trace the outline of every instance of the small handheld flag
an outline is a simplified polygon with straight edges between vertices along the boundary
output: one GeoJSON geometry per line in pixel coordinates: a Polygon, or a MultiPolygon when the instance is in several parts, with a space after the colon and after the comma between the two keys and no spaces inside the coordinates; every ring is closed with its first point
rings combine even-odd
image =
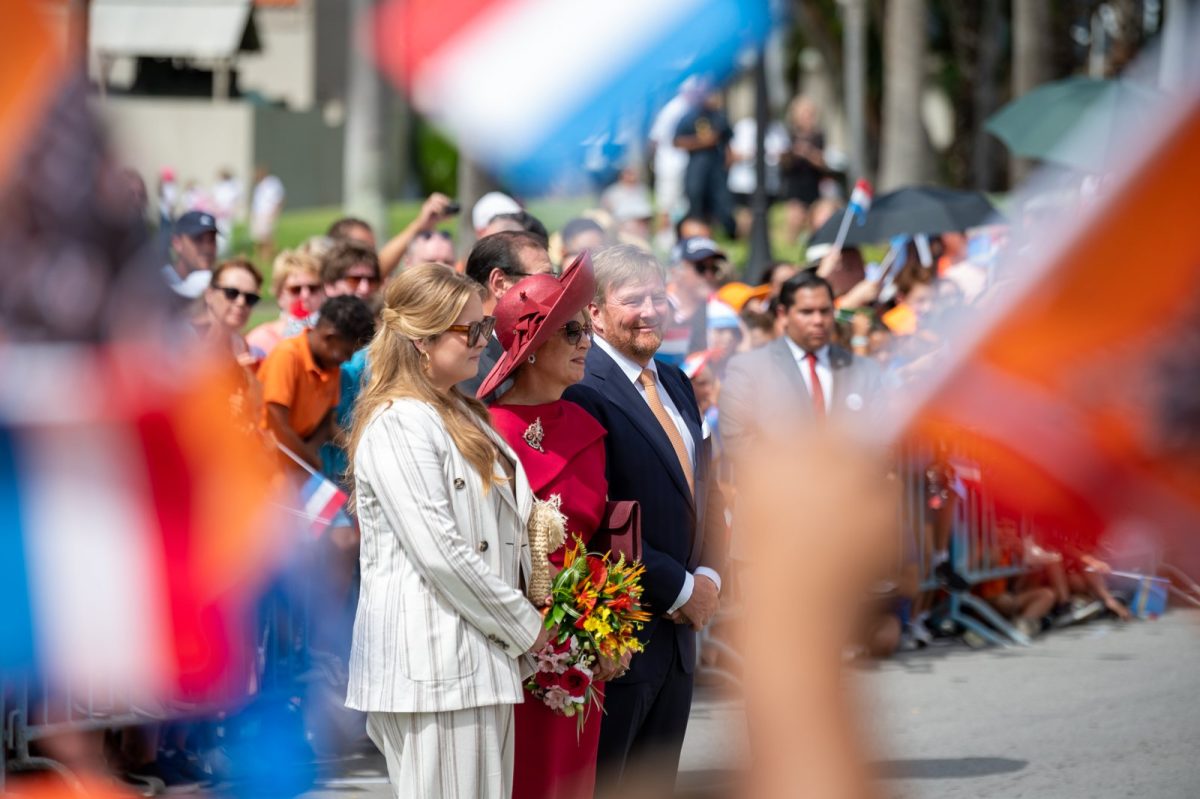
{"type": "Polygon", "coordinates": [[[837,251],[842,249],[847,235],[851,218],[856,219],[859,225],[864,223],[873,199],[873,191],[869,183],[863,179],[859,179],[852,190],[847,208],[844,213],[833,250],[837,251]]]}
{"type": "Polygon", "coordinates": [[[285,455],[305,470],[310,475],[301,490],[300,498],[303,508],[296,513],[309,521],[311,534],[317,538],[330,526],[343,510],[349,497],[338,486],[313,468],[292,450],[276,441],[277,448],[285,455]]]}

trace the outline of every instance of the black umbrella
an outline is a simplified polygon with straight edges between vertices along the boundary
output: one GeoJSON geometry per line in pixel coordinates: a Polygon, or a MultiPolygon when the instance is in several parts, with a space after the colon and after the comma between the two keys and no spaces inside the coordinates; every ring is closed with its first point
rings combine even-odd
{"type": "MultiPolygon", "coordinates": [[[[1000,215],[982,192],[921,186],[904,188],[879,196],[872,204],[863,223],[851,221],[845,241],[847,245],[883,242],[897,235],[934,234],[952,231],[960,231],[999,219],[1000,215]]],[[[809,245],[835,243],[845,210],[834,215],[810,238],[809,245]]]]}

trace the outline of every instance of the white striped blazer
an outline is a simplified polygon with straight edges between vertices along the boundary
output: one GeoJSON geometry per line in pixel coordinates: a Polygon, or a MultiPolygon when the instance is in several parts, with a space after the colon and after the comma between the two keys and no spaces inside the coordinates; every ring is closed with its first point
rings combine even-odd
{"type": "Polygon", "coordinates": [[[529,575],[530,558],[526,528],[533,497],[519,459],[489,425],[481,425],[515,465],[515,480],[484,493],[480,476],[457,449],[433,406],[418,399],[404,399],[379,412],[363,432],[354,460],[360,530],[361,585],[353,631],[347,706],[358,710],[393,712],[435,712],[522,701],[519,657],[535,642],[543,619],[518,588],[521,574],[529,575]]]}

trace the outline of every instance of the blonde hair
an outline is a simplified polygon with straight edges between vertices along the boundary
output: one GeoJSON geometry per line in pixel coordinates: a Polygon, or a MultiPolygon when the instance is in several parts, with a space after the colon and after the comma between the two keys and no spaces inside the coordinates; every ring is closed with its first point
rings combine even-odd
{"type": "Polygon", "coordinates": [[[454,386],[446,394],[435,388],[425,371],[421,354],[415,345],[415,341],[435,339],[454,323],[472,296],[478,296],[475,282],[438,264],[423,264],[404,271],[386,287],[380,323],[368,349],[369,378],[355,405],[346,443],[349,482],[353,485],[355,453],[366,427],[381,408],[398,399],[411,398],[427,402],[436,409],[456,447],[481,476],[485,493],[497,482],[494,466],[498,449],[481,427],[491,424],[484,403],[464,395],[454,386]]]}
{"type": "Polygon", "coordinates": [[[602,306],[611,291],[627,284],[657,279],[665,280],[664,271],[661,265],[653,254],[638,246],[630,244],[617,244],[602,249],[593,254],[592,261],[596,284],[595,303],[602,306]]]}
{"type": "Polygon", "coordinates": [[[299,250],[282,250],[273,261],[271,287],[273,295],[278,299],[281,295],[287,280],[297,273],[310,273],[320,281],[320,262],[312,256],[299,250]]]}

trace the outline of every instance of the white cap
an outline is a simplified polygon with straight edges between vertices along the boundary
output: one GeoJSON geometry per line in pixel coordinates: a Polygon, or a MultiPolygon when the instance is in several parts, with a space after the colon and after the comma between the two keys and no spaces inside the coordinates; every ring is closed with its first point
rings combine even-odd
{"type": "Polygon", "coordinates": [[[472,210],[472,222],[475,229],[480,230],[484,228],[498,215],[510,213],[516,213],[522,210],[520,205],[511,197],[501,192],[493,191],[486,194],[477,201],[472,210]]]}

